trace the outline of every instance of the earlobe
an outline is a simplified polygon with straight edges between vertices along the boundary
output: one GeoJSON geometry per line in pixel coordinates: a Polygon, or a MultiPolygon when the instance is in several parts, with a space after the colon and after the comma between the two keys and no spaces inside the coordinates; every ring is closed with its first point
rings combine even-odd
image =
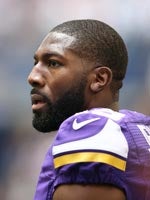
{"type": "Polygon", "coordinates": [[[95,75],[91,84],[90,87],[93,92],[99,92],[103,90],[106,86],[110,85],[110,84],[112,80],[112,72],[110,68],[103,66],[105,67],[98,67],[94,69],[94,71],[95,75]]]}
{"type": "Polygon", "coordinates": [[[102,88],[99,82],[95,82],[91,83],[91,90],[94,92],[98,92],[102,90],[102,88]]]}

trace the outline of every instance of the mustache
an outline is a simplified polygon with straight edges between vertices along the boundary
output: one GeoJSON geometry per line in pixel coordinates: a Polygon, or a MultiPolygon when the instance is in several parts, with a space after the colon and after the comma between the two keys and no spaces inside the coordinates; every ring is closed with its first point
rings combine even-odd
{"type": "Polygon", "coordinates": [[[42,96],[43,100],[47,101],[45,102],[50,102],[50,100],[45,93],[42,92],[35,88],[33,88],[30,93],[30,95],[37,94],[41,96],[42,96]]]}

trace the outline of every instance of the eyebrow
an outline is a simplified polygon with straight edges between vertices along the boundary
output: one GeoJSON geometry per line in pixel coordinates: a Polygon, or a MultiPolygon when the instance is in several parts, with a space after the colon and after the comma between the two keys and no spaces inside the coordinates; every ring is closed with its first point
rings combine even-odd
{"type": "MultiPolygon", "coordinates": [[[[51,57],[54,56],[58,57],[62,59],[65,58],[63,56],[55,52],[50,52],[52,53],[46,52],[40,55],[42,56],[40,56],[42,59],[46,59],[51,57]]],[[[35,53],[33,57],[35,60],[38,60],[39,57],[37,53],[35,53]]]]}

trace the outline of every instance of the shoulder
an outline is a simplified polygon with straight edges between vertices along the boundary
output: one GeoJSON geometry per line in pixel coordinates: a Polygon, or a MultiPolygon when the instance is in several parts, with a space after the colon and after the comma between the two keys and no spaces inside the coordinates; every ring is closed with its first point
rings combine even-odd
{"type": "Polygon", "coordinates": [[[74,115],[65,120],[61,125],[58,131],[56,144],[64,143],[67,142],[75,140],[87,138],[93,136],[98,133],[102,131],[106,130],[110,128],[113,130],[112,132],[119,129],[118,127],[120,127],[120,122],[125,115],[121,113],[113,111],[109,109],[90,109],[92,110],[88,110],[78,113],[77,113],[74,115]],[[115,130],[112,129],[113,127],[115,130]]]}
{"type": "Polygon", "coordinates": [[[124,120],[124,124],[125,134],[128,140],[128,142],[131,148],[138,149],[140,149],[140,152],[144,151],[143,155],[145,156],[147,153],[147,149],[149,149],[150,141],[150,116],[146,115],[143,114],[135,111],[125,110],[120,110],[120,112],[125,114],[124,120]]]}
{"type": "Polygon", "coordinates": [[[124,121],[133,123],[137,123],[148,124],[146,123],[150,124],[150,116],[144,114],[139,112],[128,110],[121,110],[119,111],[120,113],[125,115],[124,120],[124,121]]]}
{"type": "MultiPolygon", "coordinates": [[[[53,148],[53,153],[54,157],[62,159],[62,155],[66,157],[69,163],[69,159],[73,160],[73,156],[80,155],[75,158],[74,162],[87,162],[91,161],[98,162],[103,162],[108,164],[112,164],[116,167],[123,169],[125,168],[125,161],[123,161],[127,158],[128,150],[128,145],[123,133],[122,134],[121,128],[117,120],[120,120],[124,115],[116,112],[111,111],[107,109],[92,109],[92,110],[79,113],[71,117],[64,122],[61,126],[58,132],[53,148]],[[82,154],[86,154],[86,156],[82,156],[82,154]],[[117,165],[114,164],[116,160],[117,165]]],[[[57,165],[59,159],[55,159],[57,165]]]]}

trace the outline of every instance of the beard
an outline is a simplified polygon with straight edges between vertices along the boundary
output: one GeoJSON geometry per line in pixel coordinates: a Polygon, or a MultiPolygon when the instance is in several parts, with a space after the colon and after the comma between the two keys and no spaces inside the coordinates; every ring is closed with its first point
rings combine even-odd
{"type": "MultiPolygon", "coordinates": [[[[52,131],[58,130],[59,127],[64,120],[76,113],[79,112],[83,111],[84,107],[84,93],[86,85],[86,81],[85,78],[77,85],[71,88],[66,92],[54,103],[51,102],[49,98],[45,95],[40,93],[43,97],[47,103],[47,109],[44,111],[34,111],[33,122],[32,120],[33,127],[39,131],[44,133],[52,131]]],[[[39,93],[38,90],[37,93],[39,93]]],[[[32,89],[35,90],[37,89],[32,89]]]]}

